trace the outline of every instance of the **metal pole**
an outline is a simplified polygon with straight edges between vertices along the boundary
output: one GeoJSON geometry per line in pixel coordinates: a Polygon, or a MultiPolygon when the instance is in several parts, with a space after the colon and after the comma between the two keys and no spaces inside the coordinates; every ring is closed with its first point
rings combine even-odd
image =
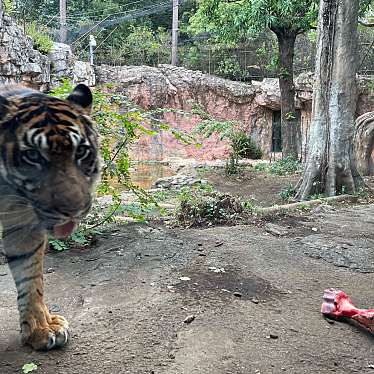
{"type": "MultiPolygon", "coordinates": [[[[97,45],[96,41],[93,35],[91,34],[90,33],[89,40],[89,60],[91,67],[94,63],[94,49],[97,45]]],[[[96,50],[98,48],[97,46],[96,50]]]]}
{"type": "Polygon", "coordinates": [[[179,21],[178,16],[179,0],[173,0],[173,6],[172,27],[172,56],[171,61],[172,65],[176,66],[178,63],[177,47],[178,45],[178,23],[179,21]]]}
{"type": "Polygon", "coordinates": [[[66,19],[66,10],[67,6],[66,5],[66,0],[60,0],[59,5],[60,3],[60,42],[65,44],[67,36],[66,19]]]}

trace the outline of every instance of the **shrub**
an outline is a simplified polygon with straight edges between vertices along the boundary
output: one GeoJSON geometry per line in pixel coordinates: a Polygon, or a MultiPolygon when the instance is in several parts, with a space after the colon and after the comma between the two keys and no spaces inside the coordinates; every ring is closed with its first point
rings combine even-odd
{"type": "Polygon", "coordinates": [[[294,186],[290,184],[288,186],[279,193],[279,195],[283,201],[289,202],[292,201],[294,197],[296,192],[294,186]]]}
{"type": "Polygon", "coordinates": [[[164,29],[160,28],[156,31],[153,31],[148,25],[141,25],[139,26],[132,26],[130,34],[124,39],[121,45],[120,52],[128,65],[156,65],[162,63],[170,63],[170,38],[168,34],[164,29]]]}
{"type": "Polygon", "coordinates": [[[299,161],[293,158],[287,157],[285,157],[269,165],[269,171],[271,174],[280,175],[280,176],[285,175],[293,174],[299,171],[301,165],[299,161]]]}
{"type": "Polygon", "coordinates": [[[26,25],[26,34],[32,38],[34,48],[36,49],[43,54],[48,54],[51,50],[53,46],[53,41],[49,35],[48,35],[46,30],[44,27],[40,26],[37,25],[35,21],[26,25]]]}
{"type": "Polygon", "coordinates": [[[237,131],[239,132],[234,132],[231,136],[231,146],[234,152],[241,158],[257,159],[261,159],[263,154],[261,150],[257,145],[252,139],[252,138],[242,131],[237,131]]]}
{"type": "Polygon", "coordinates": [[[288,157],[284,157],[286,158],[281,159],[269,164],[264,162],[257,164],[254,168],[256,171],[267,172],[271,174],[282,176],[287,175],[294,174],[300,171],[301,165],[299,161],[288,157]]]}
{"type": "Polygon", "coordinates": [[[243,212],[243,207],[240,201],[228,194],[223,194],[209,189],[205,190],[199,189],[191,189],[185,191],[181,198],[180,206],[177,212],[176,216],[178,223],[188,227],[210,225],[220,223],[228,223],[237,220],[243,212]]]}
{"type": "Polygon", "coordinates": [[[230,176],[230,175],[234,175],[239,173],[241,169],[239,163],[239,159],[237,155],[235,153],[231,152],[229,155],[228,159],[226,160],[225,169],[225,173],[230,176]]]}

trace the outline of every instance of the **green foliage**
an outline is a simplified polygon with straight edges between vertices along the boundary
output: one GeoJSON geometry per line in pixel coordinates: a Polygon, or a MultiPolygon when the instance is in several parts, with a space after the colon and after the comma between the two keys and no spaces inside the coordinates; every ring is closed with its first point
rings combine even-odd
{"type": "Polygon", "coordinates": [[[33,362],[25,364],[24,364],[21,370],[22,370],[22,373],[26,374],[31,372],[37,370],[38,366],[34,363],[33,362]]]}
{"type": "MultiPolygon", "coordinates": [[[[125,215],[139,221],[144,221],[146,216],[158,208],[157,200],[149,194],[131,183],[129,171],[130,167],[129,146],[134,143],[143,135],[152,136],[162,131],[166,131],[170,133],[178,140],[189,145],[193,140],[191,136],[172,128],[167,124],[161,122],[155,116],[155,112],[146,112],[133,105],[124,95],[110,93],[107,86],[96,87],[93,93],[93,107],[91,116],[95,123],[101,138],[100,145],[100,151],[102,158],[102,169],[101,182],[97,188],[97,194],[102,195],[112,195],[112,203],[105,205],[101,205],[95,202],[90,212],[80,224],[78,228],[68,239],[63,241],[54,239],[50,240],[51,247],[59,251],[64,250],[72,246],[86,246],[90,244],[94,236],[100,233],[97,228],[104,229],[105,225],[115,222],[118,216],[125,215]],[[122,200],[119,194],[119,190],[129,190],[136,195],[138,203],[127,203],[122,200]]],[[[60,86],[50,91],[51,96],[64,98],[72,91],[73,87],[68,79],[62,79],[60,86]]]]}
{"type": "Polygon", "coordinates": [[[245,70],[243,70],[239,63],[237,59],[236,59],[232,56],[226,54],[224,58],[219,61],[217,68],[214,73],[218,75],[227,79],[236,80],[244,80],[247,76],[247,74],[245,70]]]}
{"type": "Polygon", "coordinates": [[[232,134],[230,138],[232,148],[234,153],[236,153],[240,158],[257,159],[261,159],[263,155],[262,151],[252,139],[252,138],[243,131],[237,131],[232,134]]]}
{"type": "Polygon", "coordinates": [[[291,184],[288,185],[288,186],[279,193],[280,198],[285,201],[288,202],[292,201],[294,197],[296,192],[294,186],[291,184]]]}
{"type": "Polygon", "coordinates": [[[160,63],[170,63],[170,38],[168,33],[164,29],[160,29],[153,31],[149,25],[142,25],[138,26],[131,26],[130,32],[119,47],[120,57],[125,59],[127,65],[139,65],[143,64],[148,65],[156,65],[160,63]]]}
{"type": "Polygon", "coordinates": [[[239,163],[239,159],[238,155],[233,152],[230,152],[228,159],[226,161],[225,169],[225,173],[230,176],[230,175],[234,175],[238,174],[241,170],[239,163]]]}
{"type": "Polygon", "coordinates": [[[260,163],[259,163],[254,166],[254,170],[258,171],[259,172],[264,172],[268,171],[269,167],[268,163],[262,162],[260,163]]]}
{"type": "Polygon", "coordinates": [[[257,171],[263,171],[267,172],[271,174],[282,176],[286,175],[295,174],[301,170],[301,165],[298,160],[292,158],[286,157],[271,163],[259,163],[253,168],[257,171]]]}
{"type": "Polygon", "coordinates": [[[249,213],[254,213],[254,214],[258,213],[259,209],[259,207],[255,205],[255,203],[254,199],[247,199],[249,200],[245,200],[242,204],[244,211],[248,212],[249,213]]]}
{"type": "Polygon", "coordinates": [[[191,113],[199,115],[202,120],[196,126],[193,131],[194,134],[198,134],[206,138],[208,138],[214,134],[218,134],[220,140],[228,140],[231,148],[229,156],[226,162],[226,166],[225,170],[227,175],[232,175],[236,174],[240,171],[239,160],[242,158],[247,158],[258,159],[262,157],[262,151],[251,138],[251,137],[241,130],[236,122],[232,121],[221,121],[217,120],[197,106],[194,106],[191,113]]]}
{"type": "Polygon", "coordinates": [[[47,31],[45,27],[40,26],[35,22],[31,22],[26,25],[26,34],[31,37],[35,49],[44,54],[48,54],[51,50],[53,46],[53,41],[49,35],[48,36],[47,31]]]}
{"type": "Polygon", "coordinates": [[[322,199],[326,197],[324,194],[320,193],[316,193],[311,195],[308,197],[308,200],[317,200],[322,199]]]}
{"type": "Polygon", "coordinates": [[[240,218],[243,212],[243,207],[240,201],[233,197],[227,194],[222,194],[209,188],[208,189],[194,188],[187,188],[189,189],[184,189],[180,195],[180,205],[176,214],[177,222],[184,226],[192,227],[234,222],[240,218]]]}
{"type": "Polygon", "coordinates": [[[269,169],[270,174],[281,175],[279,176],[293,174],[299,171],[300,171],[301,165],[299,161],[292,158],[285,157],[270,164],[269,169]]]}
{"type": "Polygon", "coordinates": [[[229,2],[222,0],[200,0],[197,12],[190,18],[190,30],[195,33],[204,32],[208,32],[223,40],[236,42],[241,40],[250,38],[267,28],[275,30],[287,29],[294,32],[299,33],[309,30],[311,26],[315,26],[318,12],[319,0],[303,0],[299,1],[289,0],[245,0],[237,2],[229,2]]]}
{"type": "Polygon", "coordinates": [[[374,80],[366,80],[364,84],[366,89],[370,91],[370,93],[374,93],[374,80]]]}
{"type": "Polygon", "coordinates": [[[14,10],[14,5],[13,0],[5,0],[4,2],[3,0],[4,11],[8,14],[12,14],[12,13],[14,10]]]}

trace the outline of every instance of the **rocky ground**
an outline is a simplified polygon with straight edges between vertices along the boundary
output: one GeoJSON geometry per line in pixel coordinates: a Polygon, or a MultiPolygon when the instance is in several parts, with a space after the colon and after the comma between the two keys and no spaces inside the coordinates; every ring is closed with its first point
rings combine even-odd
{"type": "Polygon", "coordinates": [[[373,337],[353,326],[343,323],[331,323],[322,318],[319,312],[323,290],[328,287],[342,287],[361,307],[373,307],[374,253],[374,205],[357,205],[336,210],[326,207],[300,217],[288,217],[271,223],[281,229],[281,236],[276,236],[273,226],[268,224],[189,230],[184,231],[158,226],[131,224],[100,238],[95,246],[82,252],[71,250],[61,253],[49,253],[46,257],[45,277],[46,295],[50,309],[66,316],[71,323],[72,339],[65,349],[45,353],[35,352],[19,343],[15,290],[7,265],[0,265],[0,374],[20,373],[23,364],[33,362],[38,365],[37,374],[109,373],[180,374],[314,373],[372,373],[374,366],[372,354],[373,337]]]}

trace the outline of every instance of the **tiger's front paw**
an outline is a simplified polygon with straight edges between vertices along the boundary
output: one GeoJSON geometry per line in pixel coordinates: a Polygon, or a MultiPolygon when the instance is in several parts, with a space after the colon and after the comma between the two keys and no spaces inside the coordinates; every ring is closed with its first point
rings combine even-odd
{"type": "Polygon", "coordinates": [[[65,346],[69,339],[68,323],[64,317],[57,315],[47,315],[42,323],[34,318],[31,318],[22,324],[21,329],[23,343],[30,345],[36,350],[49,350],[65,346]]]}

